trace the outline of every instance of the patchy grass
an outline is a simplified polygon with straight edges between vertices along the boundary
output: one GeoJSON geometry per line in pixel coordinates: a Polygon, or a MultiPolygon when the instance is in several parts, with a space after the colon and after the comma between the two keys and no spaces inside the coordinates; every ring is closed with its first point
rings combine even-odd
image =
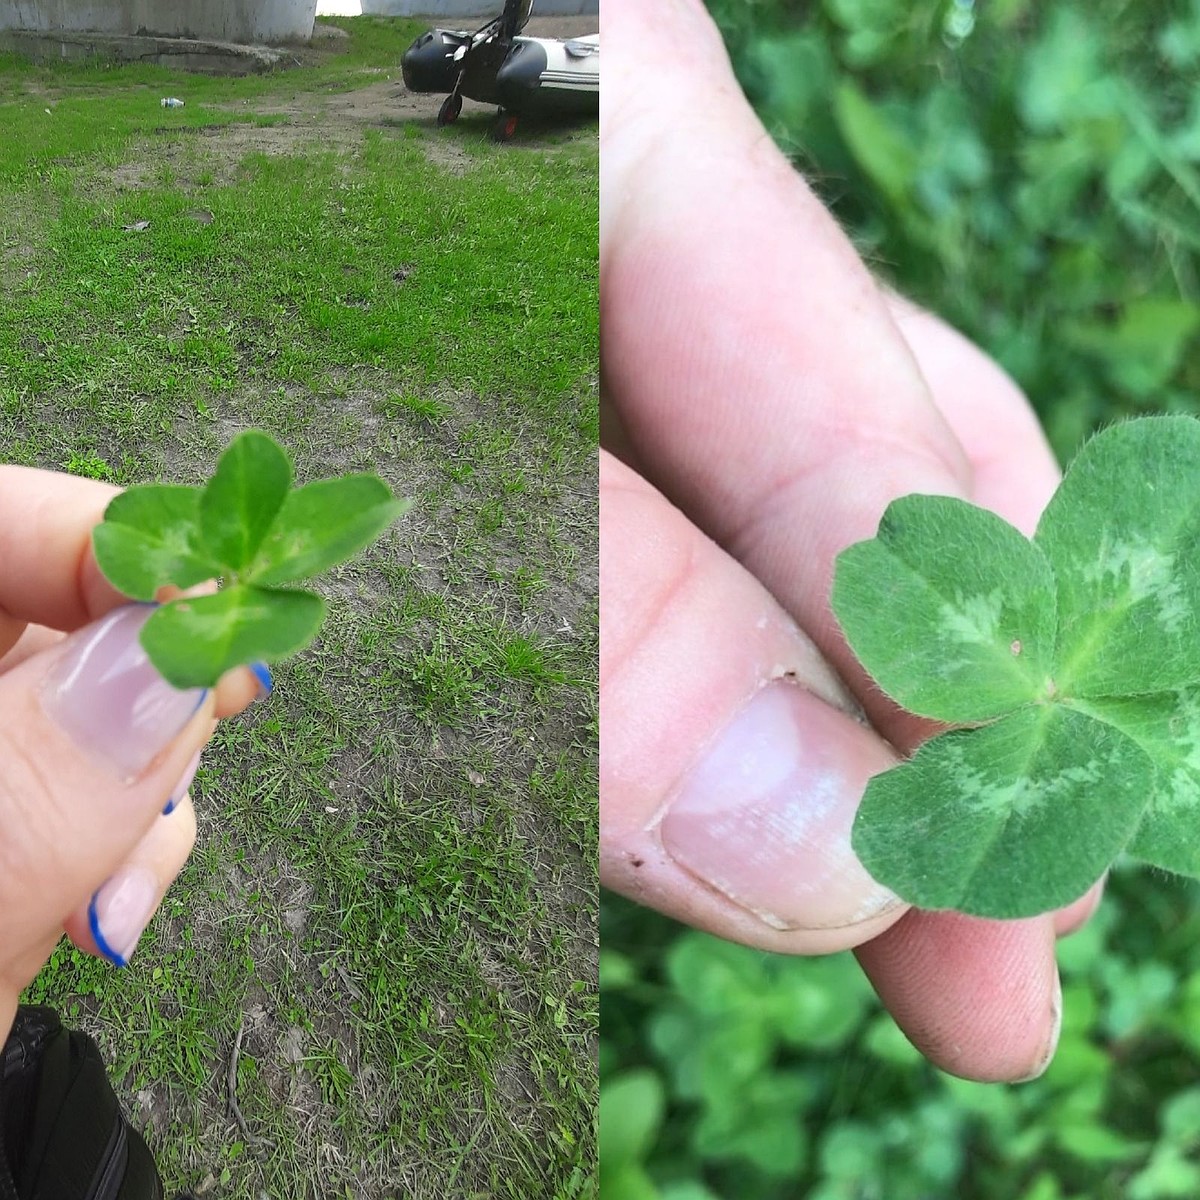
{"type": "Polygon", "coordinates": [[[201,828],[197,851],[125,973],[61,948],[31,991],[98,1035],[124,1097],[155,1149],[168,1185],[212,1196],[567,1197],[595,1195],[593,1118],[597,1029],[595,831],[597,160],[595,128],[529,131],[505,148],[489,144],[482,111],[441,132],[424,108],[397,96],[396,61],[418,26],[367,19],[344,23],[353,36],[298,70],[267,77],[217,81],[134,67],[37,68],[0,62],[0,451],[5,459],[126,483],[157,478],[199,482],[235,431],[260,426],[289,447],[301,479],[372,468],[418,506],[383,542],[325,583],[333,614],[316,648],[279,669],[274,696],[220,730],[193,787],[201,828]],[[235,1089],[245,1131],[228,1110],[228,1074],[240,1030],[235,1089]],[[161,111],[161,94],[186,95],[184,110],[161,111]]]}

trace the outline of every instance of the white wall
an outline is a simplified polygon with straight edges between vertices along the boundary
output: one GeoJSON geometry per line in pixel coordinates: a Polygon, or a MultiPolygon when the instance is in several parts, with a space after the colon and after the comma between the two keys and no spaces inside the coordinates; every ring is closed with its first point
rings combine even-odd
{"type": "MultiPolygon", "coordinates": [[[[471,16],[485,18],[490,15],[498,15],[503,7],[503,0],[352,0],[360,5],[363,13],[399,16],[428,16],[434,20],[450,17],[471,16]]],[[[599,10],[599,0],[536,0],[534,16],[596,14],[599,10]]],[[[322,0],[322,8],[326,4],[346,4],[347,0],[322,0]]]]}
{"type": "Polygon", "coordinates": [[[171,0],[170,4],[157,0],[0,0],[0,29],[85,31],[114,34],[154,34],[162,36],[184,36],[245,43],[310,38],[317,0],[171,0]]]}

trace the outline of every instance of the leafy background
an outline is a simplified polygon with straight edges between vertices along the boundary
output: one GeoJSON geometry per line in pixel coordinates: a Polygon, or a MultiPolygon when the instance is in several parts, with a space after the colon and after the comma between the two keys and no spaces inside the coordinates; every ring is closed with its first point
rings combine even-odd
{"type": "MultiPolygon", "coordinates": [[[[1200,87],[1200,2],[1060,4],[825,0],[821,2],[711,0],[745,88],[774,136],[823,194],[877,273],[948,318],[993,354],[1026,389],[1062,459],[1099,423],[1140,411],[1200,412],[1200,87]]],[[[1030,1200],[1159,1200],[1200,1195],[1200,888],[1149,870],[1117,868],[1099,916],[1060,947],[1066,1016],[1058,1055],[1042,1080],[1020,1086],[987,1086],[952,1079],[924,1064],[881,1009],[848,955],[812,960],[786,959],[727,945],[606,895],[603,904],[602,1168],[608,1200],[784,1200],[937,1200],[948,1197],[1030,1200]]]]}

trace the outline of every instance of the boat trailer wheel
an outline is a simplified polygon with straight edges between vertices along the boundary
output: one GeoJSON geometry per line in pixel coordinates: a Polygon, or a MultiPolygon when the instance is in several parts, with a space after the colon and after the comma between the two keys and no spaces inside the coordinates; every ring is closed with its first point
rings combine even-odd
{"type": "Polygon", "coordinates": [[[497,114],[492,131],[493,139],[498,142],[506,142],[512,139],[517,129],[518,119],[516,115],[502,111],[497,114]]]}
{"type": "Polygon", "coordinates": [[[438,112],[436,122],[437,126],[441,127],[451,124],[457,120],[461,112],[462,106],[462,95],[452,93],[445,98],[438,112]]]}

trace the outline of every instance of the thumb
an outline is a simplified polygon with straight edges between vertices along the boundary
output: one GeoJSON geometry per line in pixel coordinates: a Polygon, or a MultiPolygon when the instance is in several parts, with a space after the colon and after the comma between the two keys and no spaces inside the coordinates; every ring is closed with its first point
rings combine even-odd
{"type": "Polygon", "coordinates": [[[876,935],[902,915],[900,902],[868,876],[850,849],[850,824],[868,776],[895,761],[888,747],[853,716],[853,704],[816,649],[759,583],[632,470],[601,452],[601,872],[604,884],[709,932],[765,949],[794,953],[821,953],[847,948],[876,935]]]}
{"type": "Polygon", "coordinates": [[[130,605],[115,609],[54,646],[34,654],[0,676],[0,910],[7,916],[0,944],[0,1028],[7,1029],[20,991],[32,980],[61,933],[65,919],[92,894],[137,845],[156,818],[210,732],[215,701],[207,689],[177,690],[165,681],[149,661],[137,638],[154,606],[130,605]]]}

